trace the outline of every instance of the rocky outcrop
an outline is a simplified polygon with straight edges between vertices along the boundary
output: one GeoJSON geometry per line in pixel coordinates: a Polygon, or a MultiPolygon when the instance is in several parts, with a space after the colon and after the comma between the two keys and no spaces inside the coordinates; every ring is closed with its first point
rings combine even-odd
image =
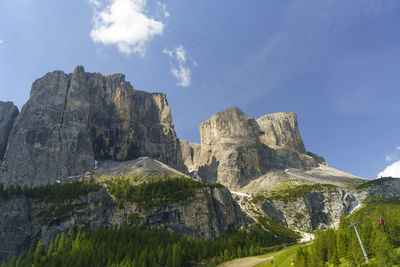
{"type": "Polygon", "coordinates": [[[231,188],[236,188],[244,185],[249,178],[257,176],[269,169],[272,155],[270,149],[261,143],[259,138],[260,130],[256,121],[251,117],[246,115],[238,108],[234,107],[218,113],[207,121],[201,123],[200,127],[201,145],[200,155],[197,164],[198,174],[205,180],[212,183],[217,181],[231,188]]]}
{"type": "Polygon", "coordinates": [[[207,188],[201,189],[193,196],[181,201],[162,206],[154,206],[147,210],[141,208],[134,204],[125,203],[124,208],[117,209],[114,201],[103,188],[98,191],[83,195],[78,199],[71,201],[65,201],[61,203],[49,203],[39,202],[25,196],[14,196],[9,199],[5,200],[0,197],[0,261],[9,260],[12,255],[16,255],[28,249],[31,241],[41,238],[45,245],[63,232],[69,233],[83,227],[95,228],[100,225],[107,226],[119,226],[123,224],[145,224],[149,226],[157,226],[163,229],[197,238],[215,239],[221,235],[227,230],[243,225],[249,220],[234,201],[226,188],[207,188]],[[132,214],[137,215],[137,220],[132,219],[132,214]]]}
{"type": "Polygon", "coordinates": [[[303,142],[298,128],[297,117],[295,113],[289,112],[279,112],[277,113],[265,115],[257,119],[257,122],[260,128],[260,138],[261,142],[265,144],[269,147],[275,149],[289,149],[297,151],[301,153],[306,153],[305,147],[303,142]]]}
{"type": "Polygon", "coordinates": [[[232,189],[236,189],[244,186],[254,179],[273,169],[297,168],[306,169],[317,167],[319,163],[324,163],[324,159],[312,153],[306,152],[298,127],[295,113],[284,112],[263,116],[257,120],[245,114],[239,108],[235,107],[218,113],[200,125],[201,145],[190,145],[185,141],[181,143],[182,157],[188,169],[195,171],[204,180],[212,183],[217,181],[232,189]]]}
{"type": "Polygon", "coordinates": [[[249,222],[249,218],[242,212],[239,206],[233,199],[228,189],[224,188],[206,188],[199,189],[195,195],[184,200],[166,205],[162,206],[154,206],[146,210],[139,207],[134,204],[132,205],[125,204],[125,209],[116,212],[112,223],[115,225],[120,225],[129,221],[129,214],[139,214],[138,218],[134,221],[129,223],[140,224],[144,222],[149,226],[157,226],[170,231],[196,238],[214,239],[220,236],[227,230],[242,226],[249,222]]]}
{"type": "Polygon", "coordinates": [[[8,167],[8,174],[1,181],[6,184],[17,184],[30,186],[51,183],[57,180],[66,181],[67,177],[81,174],[88,170],[93,169],[95,160],[104,160],[108,159],[122,161],[134,159],[141,156],[148,156],[181,170],[185,169],[181,156],[180,147],[172,122],[171,112],[167,102],[165,94],[140,91],[134,89],[122,74],[104,76],[98,73],[86,73],[82,66],[78,66],[72,74],[56,71],[47,74],[33,83],[29,100],[23,107],[20,115],[15,122],[15,126],[8,143],[9,148],[6,153],[8,167]]]}
{"type": "Polygon", "coordinates": [[[189,172],[196,170],[200,154],[200,144],[198,144],[184,140],[180,140],[180,146],[182,154],[182,158],[184,161],[184,163],[187,168],[189,172]]]}
{"type": "Polygon", "coordinates": [[[311,192],[293,201],[288,202],[277,200],[269,200],[256,204],[256,209],[264,215],[272,220],[292,229],[308,232],[318,229],[325,229],[330,227],[337,228],[339,225],[341,215],[349,215],[357,206],[361,205],[362,201],[366,198],[367,194],[366,192],[362,192],[343,190],[338,190],[331,192],[325,192],[317,191],[311,192]]]}
{"type": "Polygon", "coordinates": [[[0,160],[2,160],[6,149],[7,147],[8,138],[13,126],[15,118],[18,116],[19,112],[17,107],[11,102],[4,102],[0,101],[0,160]]]}
{"type": "Polygon", "coordinates": [[[109,221],[112,217],[114,213],[114,203],[104,189],[97,192],[93,192],[86,195],[82,195],[79,199],[71,201],[65,201],[61,203],[52,203],[38,202],[26,196],[14,196],[7,200],[0,198],[0,230],[0,261],[9,260],[12,255],[16,255],[28,249],[32,240],[43,239],[44,245],[51,241],[59,234],[63,232],[69,233],[72,231],[82,227],[89,227],[94,228],[100,225],[110,225],[109,221]]]}

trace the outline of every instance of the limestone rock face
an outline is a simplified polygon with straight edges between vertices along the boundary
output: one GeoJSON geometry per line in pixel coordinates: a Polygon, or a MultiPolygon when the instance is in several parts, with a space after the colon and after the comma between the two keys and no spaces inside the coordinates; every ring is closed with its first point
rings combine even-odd
{"type": "Polygon", "coordinates": [[[298,128],[297,117],[295,113],[289,112],[277,112],[279,113],[270,114],[260,117],[257,121],[261,131],[260,138],[261,142],[274,149],[289,149],[297,151],[301,153],[305,153],[306,151],[298,128]]]}
{"type": "Polygon", "coordinates": [[[134,89],[122,74],[117,74],[104,76],[98,73],[86,73],[82,66],[78,66],[72,74],[56,71],[47,74],[33,83],[29,100],[24,106],[20,115],[16,120],[14,130],[9,139],[9,148],[6,153],[7,162],[9,170],[5,180],[5,184],[38,185],[59,180],[65,180],[70,176],[78,175],[94,168],[94,161],[107,159],[122,161],[134,159],[141,156],[147,156],[161,161],[173,167],[180,169],[186,169],[181,158],[180,146],[172,122],[171,112],[167,102],[165,94],[140,91],[134,89]]]}
{"type": "Polygon", "coordinates": [[[198,190],[196,194],[184,200],[161,206],[154,206],[147,210],[139,207],[134,204],[130,206],[126,203],[124,209],[116,212],[113,218],[112,225],[119,225],[125,223],[128,219],[129,214],[133,213],[138,214],[140,218],[134,223],[142,223],[143,221],[149,226],[156,226],[180,234],[184,234],[196,238],[214,239],[220,236],[227,230],[242,226],[249,222],[249,217],[242,212],[239,206],[233,199],[228,189],[224,188],[203,188],[198,190]]]}
{"type": "Polygon", "coordinates": [[[191,172],[196,169],[197,164],[200,154],[200,144],[198,144],[184,140],[180,140],[180,145],[182,154],[182,158],[184,161],[184,163],[187,168],[189,172],[191,172]]]}
{"type": "Polygon", "coordinates": [[[341,215],[349,215],[356,207],[360,205],[367,195],[367,192],[362,192],[343,190],[338,190],[329,193],[318,191],[311,192],[295,200],[296,201],[287,202],[275,200],[269,200],[256,205],[256,210],[272,220],[280,223],[287,227],[302,231],[312,231],[318,229],[325,229],[329,227],[338,228],[341,215]]]}
{"type": "Polygon", "coordinates": [[[239,205],[233,200],[228,188],[202,188],[194,195],[184,200],[161,206],[154,206],[147,210],[139,208],[135,203],[131,204],[126,202],[123,209],[117,209],[114,201],[103,187],[99,191],[80,196],[79,199],[58,203],[47,203],[37,201],[23,195],[19,196],[14,196],[9,199],[0,199],[0,228],[3,232],[0,236],[0,262],[4,260],[8,261],[11,257],[29,249],[31,241],[41,238],[46,245],[62,232],[69,233],[83,227],[89,227],[93,229],[100,225],[107,226],[119,226],[123,224],[140,224],[144,223],[148,226],[155,226],[180,234],[185,234],[194,238],[215,239],[230,229],[242,226],[251,220],[241,211],[239,205]],[[135,222],[128,218],[132,214],[139,215],[139,219],[135,222]],[[69,210],[62,213],[51,213],[52,210],[63,210],[69,210]]]}
{"type": "Polygon", "coordinates": [[[201,147],[199,159],[197,163],[198,167],[198,174],[204,179],[209,182],[220,182],[228,187],[233,188],[244,185],[247,178],[257,176],[264,172],[270,167],[268,159],[271,157],[270,149],[261,143],[259,138],[260,130],[256,121],[251,117],[246,115],[238,108],[234,107],[218,113],[211,118],[200,125],[201,147]]]}
{"type": "Polygon", "coordinates": [[[232,189],[243,187],[255,178],[273,169],[297,168],[306,169],[317,167],[320,163],[325,163],[324,159],[312,153],[306,152],[298,127],[296,115],[294,113],[284,112],[263,116],[257,120],[243,113],[239,108],[233,107],[217,114],[200,125],[201,145],[189,145],[186,141],[181,143],[182,157],[188,169],[195,171],[204,180],[208,182],[219,182],[232,189]],[[200,150],[198,158],[196,153],[200,150]]]}
{"type": "Polygon", "coordinates": [[[6,149],[7,148],[7,144],[10,132],[11,132],[15,118],[18,116],[19,112],[17,107],[11,102],[4,102],[0,101],[0,160],[2,160],[6,149]]]}

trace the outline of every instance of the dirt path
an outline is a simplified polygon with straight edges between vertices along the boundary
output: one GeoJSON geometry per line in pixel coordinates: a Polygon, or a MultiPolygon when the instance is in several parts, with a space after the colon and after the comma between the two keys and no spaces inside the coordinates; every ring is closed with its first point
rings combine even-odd
{"type": "Polygon", "coordinates": [[[265,258],[250,257],[234,261],[224,263],[218,266],[221,267],[251,267],[256,265],[262,262],[270,260],[274,257],[272,255],[271,257],[265,258]]]}

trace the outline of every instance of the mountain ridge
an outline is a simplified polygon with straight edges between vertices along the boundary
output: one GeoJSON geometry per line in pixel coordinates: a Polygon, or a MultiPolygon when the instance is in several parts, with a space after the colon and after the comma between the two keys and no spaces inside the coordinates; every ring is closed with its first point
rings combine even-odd
{"type": "Polygon", "coordinates": [[[195,238],[214,239],[233,229],[267,220],[302,232],[337,226],[340,216],[347,215],[369,195],[400,198],[400,190],[398,180],[390,180],[360,188],[367,180],[337,170],[327,165],[323,157],[307,151],[300,133],[296,114],[287,111],[264,115],[257,119],[247,115],[236,106],[217,113],[200,125],[201,144],[178,139],[173,125],[171,111],[165,94],[140,91],[133,88],[123,74],[103,75],[99,73],[87,73],[82,66],[77,66],[73,73],[67,74],[61,71],[50,72],[33,83],[30,98],[19,113],[13,104],[0,102],[0,149],[5,148],[5,155],[0,162],[0,210],[7,215],[0,218],[0,228],[8,234],[0,237],[0,244],[11,244],[7,247],[0,246],[7,253],[0,255],[0,261],[28,249],[30,240],[42,238],[47,245],[60,232],[72,232],[83,227],[94,228],[101,224],[108,226],[135,225],[155,226],[177,233],[184,233],[195,238]],[[94,186],[95,192],[83,190],[77,199],[66,199],[58,203],[48,202],[32,197],[32,193],[51,188],[74,187],[75,183],[84,188],[94,186]],[[131,193],[142,189],[153,206],[144,208],[131,193]],[[7,107],[6,112],[1,111],[2,105],[7,107]],[[180,191],[170,186],[182,187],[180,191]],[[177,196],[172,199],[168,194],[177,196]]]}

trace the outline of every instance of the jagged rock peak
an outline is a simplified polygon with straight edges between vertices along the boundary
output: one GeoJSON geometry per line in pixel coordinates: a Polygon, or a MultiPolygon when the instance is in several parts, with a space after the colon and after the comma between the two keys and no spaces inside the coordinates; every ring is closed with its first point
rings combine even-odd
{"type": "Polygon", "coordinates": [[[70,176],[81,174],[88,170],[94,169],[94,160],[115,160],[122,161],[134,159],[141,156],[148,156],[184,171],[185,169],[181,156],[180,147],[173,125],[171,113],[165,94],[157,93],[151,93],[135,90],[122,74],[105,75],[85,72],[83,66],[77,66],[72,74],[67,74],[61,71],[50,72],[33,83],[30,98],[23,108],[20,115],[15,122],[15,129],[9,139],[9,149],[6,153],[7,162],[9,169],[4,182],[8,184],[14,183],[32,185],[44,184],[58,180],[65,180],[70,176]]]}
{"type": "Polygon", "coordinates": [[[291,112],[279,112],[277,113],[265,115],[257,119],[257,122],[260,127],[261,133],[260,138],[261,142],[272,148],[277,149],[291,149],[297,151],[301,153],[306,153],[306,150],[298,128],[297,117],[295,113],[291,112]]]}
{"type": "Polygon", "coordinates": [[[81,65],[77,65],[79,66],[76,66],[74,70],[74,74],[85,73],[84,67],[81,65]]]}
{"type": "Polygon", "coordinates": [[[4,102],[0,101],[0,160],[2,160],[7,147],[8,138],[13,126],[15,118],[18,116],[19,112],[18,108],[15,106],[13,102],[4,102]]]}
{"type": "Polygon", "coordinates": [[[281,112],[261,117],[257,120],[245,114],[236,106],[215,114],[208,120],[201,123],[200,128],[201,144],[196,146],[181,142],[182,157],[188,169],[195,171],[204,180],[210,182],[219,182],[232,189],[240,188],[259,176],[264,174],[273,169],[281,169],[292,168],[307,169],[317,167],[319,163],[324,163],[324,159],[306,151],[298,129],[296,114],[289,112],[281,112]]]}
{"type": "Polygon", "coordinates": [[[198,174],[205,180],[209,182],[213,182],[217,181],[231,188],[243,186],[248,178],[259,175],[269,168],[266,158],[268,158],[268,147],[264,149],[261,145],[259,138],[260,129],[256,121],[251,117],[245,114],[238,107],[233,107],[221,112],[217,113],[208,120],[201,123],[200,128],[201,143],[199,158],[197,164],[198,174]]]}
{"type": "Polygon", "coordinates": [[[251,117],[245,114],[242,110],[237,107],[233,107],[217,113],[208,120],[201,123],[200,127],[201,141],[202,144],[211,144],[215,143],[222,138],[226,138],[245,137],[249,139],[258,140],[259,131],[260,131],[256,121],[251,117]]]}

